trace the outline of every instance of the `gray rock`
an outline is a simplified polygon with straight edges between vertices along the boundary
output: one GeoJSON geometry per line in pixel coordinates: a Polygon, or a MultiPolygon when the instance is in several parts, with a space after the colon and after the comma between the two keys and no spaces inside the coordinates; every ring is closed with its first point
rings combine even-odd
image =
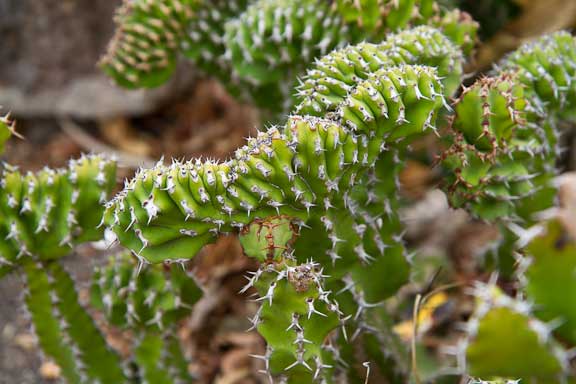
{"type": "Polygon", "coordinates": [[[118,88],[107,79],[95,65],[114,31],[113,14],[121,0],[0,0],[0,105],[21,117],[39,117],[65,115],[86,118],[105,118],[117,115],[146,113],[190,86],[194,80],[190,66],[182,65],[176,76],[167,84],[157,89],[129,91],[118,88]]]}

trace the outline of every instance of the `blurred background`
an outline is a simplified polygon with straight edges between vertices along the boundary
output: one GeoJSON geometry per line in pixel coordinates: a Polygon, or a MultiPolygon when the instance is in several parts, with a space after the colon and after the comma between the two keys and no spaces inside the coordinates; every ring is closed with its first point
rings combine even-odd
{"type": "MultiPolygon", "coordinates": [[[[225,158],[253,132],[260,120],[256,110],[231,98],[217,82],[204,77],[189,64],[182,62],[171,81],[158,89],[143,91],[127,91],[116,87],[95,66],[114,30],[113,15],[121,0],[0,0],[0,99],[1,113],[11,112],[24,139],[12,139],[3,160],[27,170],[37,170],[45,165],[61,166],[82,152],[105,152],[117,155],[121,164],[119,182],[131,175],[136,167],[149,165],[160,159],[203,157],[225,158]]],[[[262,352],[264,342],[254,333],[244,332],[250,326],[245,317],[253,311],[250,303],[236,293],[244,283],[243,274],[253,266],[242,254],[235,239],[229,236],[204,250],[194,263],[197,274],[208,290],[193,318],[183,325],[181,332],[197,364],[193,369],[207,379],[219,383],[257,383],[256,364],[247,354],[262,352]]],[[[433,170],[416,162],[408,167],[402,178],[405,193],[414,199],[414,205],[405,214],[409,225],[407,238],[427,254],[448,256],[460,277],[473,279],[473,253],[498,234],[490,226],[471,221],[463,212],[449,210],[443,194],[428,188],[434,178],[433,170]]],[[[504,54],[530,38],[544,33],[576,26],[576,0],[444,0],[446,4],[458,6],[481,24],[480,35],[482,41],[467,71],[473,75],[485,69],[504,54]]],[[[48,363],[42,364],[29,323],[19,310],[21,283],[15,275],[0,281],[0,383],[48,383],[58,379],[58,370],[48,363]]],[[[84,246],[66,262],[79,281],[88,282],[93,265],[102,262],[105,252],[84,246]]],[[[569,150],[562,161],[566,169],[576,169],[576,152],[569,150]]],[[[124,336],[107,329],[108,339],[121,350],[124,336]]],[[[574,148],[575,137],[566,137],[567,146],[574,148]]],[[[80,292],[87,295],[85,286],[80,292]]]]}

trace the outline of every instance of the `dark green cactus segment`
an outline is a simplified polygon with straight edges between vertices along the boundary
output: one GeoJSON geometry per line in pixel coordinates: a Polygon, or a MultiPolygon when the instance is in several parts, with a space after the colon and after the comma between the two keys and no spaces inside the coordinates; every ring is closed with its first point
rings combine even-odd
{"type": "Polygon", "coordinates": [[[265,356],[259,356],[265,363],[270,375],[289,378],[289,382],[309,382],[322,378],[326,370],[333,368],[333,359],[323,348],[329,334],[339,326],[343,320],[337,304],[332,298],[331,292],[324,289],[323,284],[324,276],[319,264],[312,262],[297,265],[289,261],[285,263],[262,266],[249,283],[257,287],[260,295],[258,299],[263,304],[253,319],[253,324],[267,341],[268,349],[265,356]]]}
{"type": "Polygon", "coordinates": [[[139,271],[136,262],[128,253],[113,256],[106,267],[96,270],[92,280],[91,296],[92,304],[105,313],[110,323],[124,328],[160,330],[168,328],[179,320],[190,314],[193,306],[203,293],[195,282],[180,266],[172,265],[159,265],[149,266],[139,271]]]}
{"type": "Polygon", "coordinates": [[[474,293],[478,300],[476,311],[468,322],[469,341],[465,351],[468,373],[473,376],[488,379],[492,377],[511,377],[538,383],[555,382],[566,368],[567,356],[560,346],[552,339],[550,327],[533,317],[530,312],[530,305],[511,298],[502,293],[498,288],[492,285],[478,285],[474,293]]]}
{"type": "Polygon", "coordinates": [[[137,0],[124,2],[118,11],[116,16],[117,30],[108,47],[107,53],[101,58],[100,65],[104,71],[119,84],[127,88],[156,87],[167,81],[175,68],[179,45],[186,37],[186,29],[194,14],[195,0],[137,0]]]}
{"type": "Polygon", "coordinates": [[[442,82],[445,86],[444,94],[450,96],[461,82],[463,55],[439,30],[423,26],[388,36],[386,41],[378,45],[366,43],[350,46],[333,52],[323,57],[308,71],[298,92],[299,103],[295,109],[300,113],[322,116],[329,112],[336,111],[338,107],[362,80],[366,80],[375,72],[388,67],[405,64],[419,64],[437,67],[438,75],[444,78],[442,82]]]}
{"type": "Polygon", "coordinates": [[[72,279],[58,262],[52,262],[45,265],[51,281],[51,287],[57,299],[56,306],[62,317],[63,321],[66,325],[64,329],[72,342],[77,348],[87,376],[94,382],[111,383],[124,383],[126,380],[123,373],[119,356],[109,349],[104,338],[97,327],[93,323],[92,319],[79,302],[78,296],[72,279]]]}
{"type": "Polygon", "coordinates": [[[298,231],[296,226],[289,217],[271,217],[266,219],[257,219],[243,229],[240,234],[240,242],[246,255],[256,258],[259,262],[279,261],[290,249],[290,247],[298,231]]]}
{"type": "Polygon", "coordinates": [[[544,321],[559,321],[559,327],[553,331],[558,335],[572,344],[576,344],[576,308],[571,298],[576,297],[576,280],[573,275],[576,268],[576,242],[569,234],[564,231],[559,222],[553,221],[542,227],[543,233],[531,241],[527,248],[527,267],[523,277],[525,281],[525,291],[528,299],[535,303],[535,314],[544,321]]]}
{"type": "Polygon", "coordinates": [[[65,332],[62,326],[62,321],[55,306],[53,295],[53,291],[48,277],[45,272],[45,266],[41,264],[29,260],[24,264],[24,268],[28,290],[25,300],[29,312],[34,326],[34,331],[38,338],[39,344],[45,354],[56,362],[61,369],[63,375],[70,384],[81,383],[82,379],[74,352],[70,345],[66,341],[65,332]]]}
{"type": "Polygon", "coordinates": [[[576,75],[576,39],[567,32],[557,32],[540,38],[531,43],[525,44],[506,58],[499,66],[504,70],[518,71],[521,82],[538,97],[534,101],[534,108],[540,110],[544,109],[567,114],[570,118],[574,119],[574,114],[570,112],[576,104],[576,87],[573,80],[576,75]]]}
{"type": "Polygon", "coordinates": [[[475,215],[485,219],[494,219],[500,217],[532,221],[534,213],[552,206],[554,193],[551,180],[556,173],[553,160],[559,154],[557,123],[561,119],[574,117],[569,111],[573,109],[576,89],[572,80],[575,74],[576,45],[573,36],[560,32],[523,46],[500,64],[505,71],[493,77],[482,79],[465,91],[456,106],[456,115],[453,126],[458,133],[451,148],[443,155],[444,165],[450,170],[448,191],[452,205],[469,207],[475,215]]]}
{"type": "Polygon", "coordinates": [[[4,240],[0,246],[0,259],[5,264],[17,264],[23,255],[34,255],[42,259],[53,259],[66,255],[75,243],[98,240],[101,236],[103,229],[97,228],[103,213],[102,205],[107,199],[115,183],[115,163],[100,156],[86,156],[70,162],[68,168],[55,170],[45,169],[35,174],[30,172],[23,174],[14,167],[8,166],[2,170],[2,188],[0,192],[0,210],[2,214],[0,221],[0,235],[4,240]]]}
{"type": "Polygon", "coordinates": [[[226,22],[241,13],[246,7],[249,2],[248,0],[233,1],[223,0],[210,1],[202,0],[196,0],[194,6],[195,9],[193,15],[189,20],[186,33],[187,37],[182,43],[182,51],[185,56],[195,61],[198,66],[210,73],[214,71],[214,63],[229,71],[229,64],[223,57],[226,49],[224,36],[226,22]]]}

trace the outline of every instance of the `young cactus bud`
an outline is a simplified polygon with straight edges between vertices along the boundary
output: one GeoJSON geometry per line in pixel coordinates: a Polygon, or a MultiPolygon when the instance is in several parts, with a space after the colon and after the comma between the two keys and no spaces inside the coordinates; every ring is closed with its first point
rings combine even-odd
{"type": "Polygon", "coordinates": [[[240,233],[240,242],[244,251],[248,256],[256,258],[260,262],[280,261],[290,249],[291,244],[294,240],[297,233],[297,230],[291,219],[287,217],[277,216],[279,217],[270,217],[266,219],[257,219],[243,229],[240,233]]]}

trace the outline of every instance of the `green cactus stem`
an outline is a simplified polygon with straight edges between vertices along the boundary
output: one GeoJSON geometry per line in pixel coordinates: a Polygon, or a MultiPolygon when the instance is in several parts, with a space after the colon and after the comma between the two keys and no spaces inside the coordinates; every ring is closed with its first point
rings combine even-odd
{"type": "Polygon", "coordinates": [[[569,80],[576,76],[576,45],[572,36],[561,32],[544,37],[533,43],[524,46],[507,58],[500,66],[503,71],[491,77],[481,79],[464,91],[456,105],[456,114],[453,124],[456,135],[453,145],[443,156],[445,166],[449,169],[449,181],[448,191],[452,204],[457,207],[465,206],[479,217],[490,220],[500,217],[516,220],[531,220],[534,213],[552,206],[554,193],[551,181],[556,172],[554,168],[554,159],[559,154],[557,124],[558,119],[574,117],[566,113],[574,108],[574,83],[569,80]]]}
{"type": "Polygon", "coordinates": [[[170,265],[154,265],[138,270],[133,258],[128,252],[111,257],[107,266],[96,269],[92,279],[91,300],[93,305],[104,312],[111,324],[124,328],[138,329],[145,328],[160,330],[165,329],[190,314],[192,307],[201,296],[202,292],[195,282],[180,266],[170,265]]]}
{"type": "Polygon", "coordinates": [[[90,382],[111,383],[126,383],[119,357],[109,349],[102,335],[82,306],[78,303],[78,295],[75,289],[73,281],[66,271],[56,262],[40,262],[27,259],[24,265],[29,290],[26,301],[41,346],[46,354],[53,358],[60,367],[67,380],[72,383],[90,382]]]}
{"type": "Polygon", "coordinates": [[[52,288],[48,277],[44,271],[44,265],[30,261],[24,264],[24,270],[26,274],[27,290],[28,290],[25,298],[27,309],[30,314],[35,333],[38,339],[39,344],[45,354],[54,360],[62,370],[62,374],[70,384],[81,383],[81,376],[75,354],[69,342],[67,342],[61,326],[61,315],[53,308],[55,307],[52,293],[52,288]]]}
{"type": "Polygon", "coordinates": [[[463,57],[461,51],[452,44],[444,35],[434,28],[423,26],[389,35],[385,41],[379,44],[363,43],[334,51],[317,61],[304,77],[298,93],[299,104],[295,107],[298,113],[323,116],[327,113],[336,111],[349,94],[357,87],[362,80],[366,80],[375,72],[383,68],[405,64],[417,64],[437,67],[439,76],[443,77],[444,91],[447,96],[452,95],[461,82],[463,57]]]}
{"type": "Polygon", "coordinates": [[[188,371],[188,362],[181,348],[177,335],[177,327],[179,322],[191,313],[193,306],[202,295],[202,291],[184,269],[174,265],[153,265],[140,270],[132,256],[128,252],[110,257],[108,265],[96,269],[92,279],[91,296],[92,305],[104,313],[109,323],[132,332],[135,338],[131,357],[138,367],[138,374],[146,383],[173,383],[177,382],[188,383],[193,379],[188,371]]]}
{"type": "Polygon", "coordinates": [[[542,383],[556,382],[567,368],[567,356],[561,347],[552,339],[550,326],[533,317],[530,304],[508,297],[492,284],[486,285],[478,284],[473,293],[477,299],[477,309],[467,324],[469,341],[464,345],[467,364],[467,373],[472,376],[487,379],[494,377],[505,377],[525,380],[529,382],[542,383]]]}
{"type": "Polygon", "coordinates": [[[72,245],[80,242],[100,240],[104,228],[97,228],[103,213],[102,203],[106,201],[115,183],[115,163],[100,156],[85,156],[77,160],[71,160],[67,168],[54,170],[46,168],[35,174],[30,172],[22,173],[12,166],[7,166],[1,171],[0,210],[2,214],[0,221],[0,237],[5,240],[0,243],[0,264],[18,265],[25,255],[37,257],[42,260],[56,259],[69,253],[72,245]]]}
{"type": "Polygon", "coordinates": [[[525,283],[525,291],[528,299],[535,304],[535,314],[543,321],[556,321],[560,324],[554,333],[572,344],[576,344],[576,308],[571,298],[576,297],[576,280],[573,275],[576,268],[576,243],[557,221],[552,221],[539,227],[541,234],[532,240],[526,249],[527,258],[522,259],[525,270],[521,278],[525,283]]]}
{"type": "Polygon", "coordinates": [[[160,164],[153,169],[140,172],[108,206],[104,219],[122,242],[148,261],[157,262],[169,259],[184,259],[193,257],[196,252],[219,233],[243,227],[257,218],[279,215],[285,215],[304,221],[339,203],[335,198],[354,185],[354,175],[374,163],[388,140],[399,140],[406,136],[422,132],[430,126],[443,103],[442,88],[433,69],[422,67],[403,66],[380,72],[373,77],[374,87],[367,84],[351,97],[342,112],[347,129],[331,121],[312,117],[293,116],[289,119],[283,134],[274,128],[249,141],[248,145],[236,150],[236,157],[224,163],[200,162],[175,163],[168,167],[160,164]],[[379,109],[372,109],[375,102],[379,109]]]}

